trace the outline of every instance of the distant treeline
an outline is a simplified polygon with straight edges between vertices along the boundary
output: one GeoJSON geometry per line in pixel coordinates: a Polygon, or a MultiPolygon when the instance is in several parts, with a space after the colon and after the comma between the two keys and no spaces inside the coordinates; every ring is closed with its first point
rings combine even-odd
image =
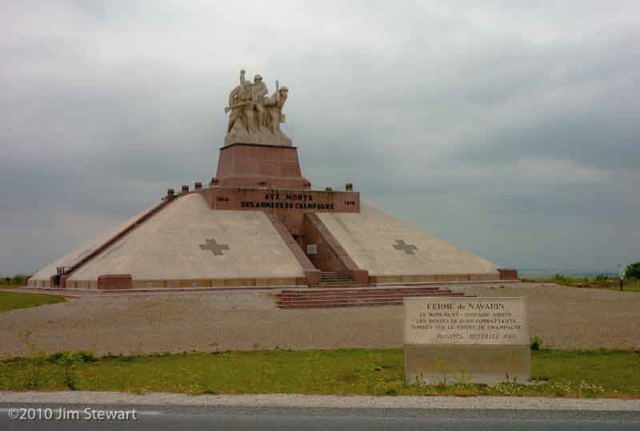
{"type": "Polygon", "coordinates": [[[566,277],[570,277],[585,278],[583,277],[591,278],[601,276],[606,276],[613,277],[617,276],[617,272],[613,271],[585,271],[571,270],[563,271],[565,270],[542,269],[519,269],[518,273],[521,277],[532,278],[549,278],[557,275],[561,275],[566,277]]]}
{"type": "Polygon", "coordinates": [[[3,286],[23,286],[26,284],[26,280],[27,276],[23,275],[13,275],[15,276],[11,277],[4,276],[0,278],[0,285],[3,286]]]}

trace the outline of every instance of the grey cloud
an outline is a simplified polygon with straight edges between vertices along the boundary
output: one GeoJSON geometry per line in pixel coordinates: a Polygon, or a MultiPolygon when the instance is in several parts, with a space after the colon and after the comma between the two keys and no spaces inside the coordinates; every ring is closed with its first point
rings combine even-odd
{"type": "Polygon", "coordinates": [[[239,69],[262,73],[272,91],[275,78],[291,89],[284,128],[299,148],[304,173],[316,186],[341,188],[350,181],[373,203],[428,230],[506,266],[544,266],[607,269],[622,259],[640,259],[636,238],[629,234],[640,205],[635,190],[640,152],[637,145],[639,104],[635,92],[639,80],[640,10],[634,2],[613,8],[600,2],[493,2],[481,6],[470,2],[427,2],[372,5],[368,2],[255,4],[250,6],[227,4],[180,5],[156,2],[22,2],[9,6],[0,19],[0,196],[0,230],[3,242],[19,253],[0,252],[0,273],[34,269],[159,199],[166,188],[208,180],[214,173],[226,123],[222,108],[239,69]],[[47,246],[35,251],[23,245],[30,226],[47,246]],[[587,252],[587,244],[603,244],[587,252]],[[616,239],[615,250],[605,245],[616,239]],[[575,171],[576,180],[563,169],[575,171]]]}

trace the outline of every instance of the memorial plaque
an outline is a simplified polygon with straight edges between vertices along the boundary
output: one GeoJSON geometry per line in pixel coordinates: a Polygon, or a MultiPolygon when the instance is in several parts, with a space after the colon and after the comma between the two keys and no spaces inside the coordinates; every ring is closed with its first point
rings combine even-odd
{"type": "Polygon", "coordinates": [[[406,379],[408,383],[494,383],[502,381],[527,382],[530,378],[530,352],[529,329],[526,298],[489,298],[445,297],[435,298],[425,297],[421,298],[405,298],[404,303],[405,312],[404,341],[406,379]]]}
{"type": "Polygon", "coordinates": [[[318,245],[316,244],[307,244],[306,246],[307,254],[310,255],[316,255],[318,252],[318,245]]]}

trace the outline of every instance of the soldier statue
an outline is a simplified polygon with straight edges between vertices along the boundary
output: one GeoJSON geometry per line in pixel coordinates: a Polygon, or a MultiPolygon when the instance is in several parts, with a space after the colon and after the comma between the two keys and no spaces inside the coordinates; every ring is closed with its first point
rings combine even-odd
{"type": "Polygon", "coordinates": [[[229,104],[225,109],[225,113],[230,112],[226,133],[225,144],[242,143],[273,145],[292,145],[291,140],[281,130],[280,123],[284,123],[285,117],[282,111],[288,96],[288,91],[287,87],[280,88],[276,80],[276,90],[269,98],[267,87],[260,74],[256,74],[252,83],[246,79],[246,70],[240,70],[240,84],[229,93],[229,104]]]}

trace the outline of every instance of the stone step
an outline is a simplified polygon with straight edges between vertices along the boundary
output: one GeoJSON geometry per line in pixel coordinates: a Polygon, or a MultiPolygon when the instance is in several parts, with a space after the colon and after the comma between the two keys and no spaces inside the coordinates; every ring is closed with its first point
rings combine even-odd
{"type": "Polygon", "coordinates": [[[347,289],[355,287],[367,287],[367,285],[354,283],[345,283],[343,284],[335,284],[317,285],[313,287],[316,289],[329,289],[327,288],[334,289],[347,289]]]}
{"type": "Polygon", "coordinates": [[[403,301],[388,301],[366,302],[354,302],[334,303],[312,304],[305,303],[301,304],[281,304],[277,305],[278,308],[283,309],[299,309],[322,308],[337,308],[360,307],[392,306],[399,306],[403,304],[403,301]]]}
{"type": "Polygon", "coordinates": [[[321,272],[321,277],[325,278],[326,277],[334,277],[351,278],[348,274],[337,272],[321,272]]]}
{"type": "Polygon", "coordinates": [[[446,294],[459,296],[463,294],[461,292],[439,291],[417,291],[415,292],[364,292],[358,293],[356,292],[347,294],[333,293],[329,293],[321,295],[307,294],[286,294],[288,293],[274,295],[279,298],[300,298],[319,299],[335,297],[345,298],[372,297],[378,297],[413,296],[423,295],[425,296],[446,294]]]}
{"type": "MultiPolygon", "coordinates": [[[[406,296],[402,297],[378,297],[343,299],[345,298],[335,298],[319,300],[304,300],[306,299],[295,300],[277,301],[276,306],[296,306],[303,305],[307,306],[320,305],[325,306],[335,304],[344,304],[348,303],[359,304],[374,302],[397,302],[402,303],[405,298],[425,298],[425,296],[406,296]]],[[[443,296],[450,297],[454,297],[459,295],[435,295],[432,297],[438,297],[443,296]]]]}
{"type": "Polygon", "coordinates": [[[464,292],[452,292],[452,290],[430,286],[428,287],[409,288],[355,289],[338,289],[310,291],[306,290],[284,290],[276,295],[276,307],[283,309],[328,308],[362,307],[379,306],[402,305],[404,297],[447,296],[464,296],[464,292]]]}
{"type": "MultiPolygon", "coordinates": [[[[322,290],[318,289],[310,290],[306,289],[304,290],[284,289],[280,292],[283,294],[297,294],[320,295],[332,293],[338,293],[343,294],[367,292],[409,292],[407,293],[422,291],[428,292],[439,291],[445,291],[450,292],[450,289],[438,287],[432,287],[410,287],[388,288],[360,288],[338,289],[328,289],[322,290]]],[[[355,288],[359,286],[351,286],[355,288]]]]}
{"type": "Polygon", "coordinates": [[[323,283],[346,283],[353,282],[353,279],[349,278],[321,278],[320,282],[323,283]]]}
{"type": "Polygon", "coordinates": [[[337,283],[342,283],[344,284],[353,283],[353,280],[351,279],[322,279],[321,278],[320,283],[328,284],[337,283]]]}
{"type": "Polygon", "coordinates": [[[347,301],[326,301],[314,303],[315,302],[292,302],[277,304],[277,307],[282,309],[305,308],[328,308],[351,307],[376,306],[393,305],[403,305],[403,299],[394,298],[392,299],[360,300],[356,301],[355,300],[347,301]]]}
{"type": "Polygon", "coordinates": [[[321,277],[321,281],[324,282],[338,281],[343,282],[347,281],[349,282],[353,281],[353,279],[349,277],[321,277]]]}
{"type": "Polygon", "coordinates": [[[355,300],[373,298],[400,298],[407,297],[430,296],[464,296],[464,294],[460,292],[431,292],[427,293],[423,292],[418,292],[414,293],[396,293],[398,294],[388,293],[354,294],[346,296],[337,294],[331,295],[316,296],[296,295],[275,295],[281,301],[325,301],[338,299],[339,300],[355,300]]]}

